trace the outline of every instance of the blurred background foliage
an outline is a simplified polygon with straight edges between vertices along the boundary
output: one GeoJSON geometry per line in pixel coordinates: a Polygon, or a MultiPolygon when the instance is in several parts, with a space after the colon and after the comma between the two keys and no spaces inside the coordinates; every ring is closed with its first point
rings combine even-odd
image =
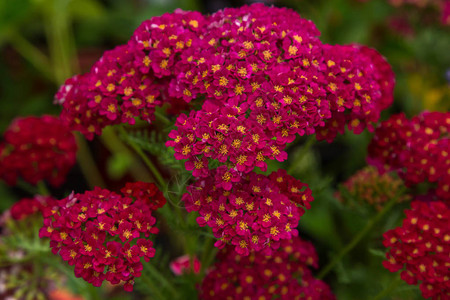
{"type": "MultiPolygon", "coordinates": [[[[0,0],[0,132],[4,131],[13,118],[26,115],[59,114],[60,108],[53,104],[53,97],[61,83],[73,74],[86,72],[104,51],[127,42],[133,31],[142,21],[178,8],[209,13],[228,6],[235,6],[258,1],[192,0],[0,0]]],[[[395,103],[381,118],[385,119],[391,114],[402,111],[410,117],[422,111],[448,111],[450,107],[450,26],[442,24],[439,6],[393,5],[387,0],[281,0],[265,2],[294,8],[304,17],[312,20],[321,32],[323,42],[334,44],[361,43],[377,49],[391,64],[396,74],[395,103]]],[[[369,213],[364,209],[349,208],[340,203],[334,196],[339,184],[366,165],[366,150],[372,134],[366,132],[357,136],[348,133],[340,137],[332,144],[318,143],[307,149],[302,146],[302,138],[289,148],[290,163],[271,162],[269,171],[283,167],[292,170],[292,174],[312,187],[316,201],[301,220],[300,227],[304,236],[313,241],[320,256],[320,265],[324,266],[366,223],[369,213]]],[[[339,299],[362,299],[376,295],[398,277],[383,268],[384,249],[381,244],[381,233],[400,224],[406,204],[400,204],[381,223],[325,277],[339,299]]],[[[114,182],[119,174],[124,174],[131,162],[126,150],[120,151],[106,164],[100,158],[105,152],[96,138],[94,157],[107,177],[114,182]]],[[[25,195],[21,190],[9,188],[0,182],[0,210],[4,211],[15,201],[25,195]]],[[[400,284],[387,299],[420,299],[417,287],[400,284]]],[[[84,190],[85,183],[75,169],[60,196],[72,189],[84,190]]]]}

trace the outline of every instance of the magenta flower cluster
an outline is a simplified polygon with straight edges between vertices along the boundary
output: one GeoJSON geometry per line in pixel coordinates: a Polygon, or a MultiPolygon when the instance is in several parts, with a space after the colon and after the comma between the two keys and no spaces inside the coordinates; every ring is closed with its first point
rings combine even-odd
{"type": "Polygon", "coordinates": [[[420,284],[420,288],[424,298],[430,298],[434,300],[446,299],[450,299],[450,280],[449,276],[450,262],[449,254],[450,252],[450,206],[448,202],[438,201],[428,202],[414,201],[409,210],[405,210],[406,216],[401,227],[390,230],[385,233],[383,243],[385,247],[390,247],[386,255],[387,260],[383,262],[384,267],[393,272],[401,270],[401,278],[409,284],[414,285],[420,284]]]}
{"type": "Polygon", "coordinates": [[[318,268],[318,258],[313,245],[297,237],[291,240],[282,240],[281,247],[270,256],[266,256],[259,252],[254,252],[247,256],[242,256],[230,247],[224,248],[218,255],[218,261],[206,276],[200,287],[200,299],[235,300],[258,299],[258,300],[287,299],[331,300],[335,298],[327,285],[313,276],[310,267],[318,268]]]}
{"type": "MultiPolygon", "coordinates": [[[[181,100],[205,103],[204,107],[188,116],[180,115],[178,130],[172,134],[176,142],[190,149],[190,158],[203,155],[204,147],[198,143],[217,149],[226,142],[240,139],[241,144],[227,150],[245,155],[247,140],[255,134],[261,135],[254,143],[264,158],[282,157],[275,148],[280,150],[297,135],[311,134],[321,131],[317,138],[325,138],[331,141],[338,132],[342,132],[346,124],[357,133],[378,119],[380,111],[392,102],[393,74],[388,64],[376,51],[357,45],[339,46],[323,45],[318,38],[319,32],[312,22],[303,19],[292,10],[255,4],[236,9],[226,9],[206,17],[197,12],[184,12],[180,10],[143,22],[127,44],[106,52],[88,73],[71,78],[60,88],[55,100],[63,106],[62,118],[90,138],[99,133],[105,126],[127,122],[133,124],[135,116],[151,122],[155,106],[165,103],[176,103],[181,100]],[[175,136],[186,138],[179,142],[175,136]],[[206,115],[208,124],[202,119],[206,115]],[[227,138],[224,142],[220,134],[227,138]],[[191,133],[193,124],[196,129],[191,133]]],[[[187,150],[177,145],[176,150],[184,156],[187,150]]]]}
{"type": "Polygon", "coordinates": [[[40,237],[50,237],[50,246],[54,254],[58,254],[70,265],[75,265],[75,275],[82,278],[95,286],[100,286],[105,279],[114,285],[125,281],[124,290],[132,291],[135,278],[140,276],[143,269],[141,258],[148,262],[155,254],[152,241],[148,239],[150,235],[158,233],[158,229],[154,227],[156,219],[151,215],[153,210],[164,205],[165,201],[161,201],[161,196],[154,184],[139,182],[135,183],[129,183],[122,189],[120,194],[104,189],[96,188],[83,194],[73,194],[55,204],[44,209],[44,225],[40,231],[40,237]],[[153,194],[155,198],[149,198],[148,194],[153,194]]]}
{"type": "Polygon", "coordinates": [[[247,181],[256,176],[252,173],[255,167],[267,171],[267,159],[282,161],[288,159],[284,148],[298,136],[316,134],[317,139],[332,141],[338,133],[343,133],[346,125],[357,134],[378,120],[381,110],[391,105],[394,80],[394,75],[388,63],[374,50],[357,45],[339,46],[323,45],[317,37],[319,33],[313,24],[290,10],[254,5],[249,7],[220,11],[206,19],[204,33],[193,47],[183,52],[175,66],[178,76],[170,82],[169,95],[196,105],[201,104],[201,108],[179,116],[176,122],[177,129],[170,132],[167,146],[175,148],[175,159],[186,159],[185,166],[199,180],[184,198],[189,210],[200,210],[199,224],[211,226],[216,236],[222,240],[215,245],[223,247],[223,242],[232,243],[242,255],[247,255],[250,249],[258,250],[276,248],[278,239],[291,238],[290,230],[298,225],[297,213],[291,212],[297,217],[279,222],[273,234],[256,221],[255,228],[261,233],[252,237],[246,223],[257,220],[243,212],[242,219],[223,217],[224,210],[228,213],[234,211],[235,207],[223,208],[217,199],[225,199],[245,187],[248,195],[241,206],[250,205],[245,211],[255,216],[253,205],[273,216],[277,209],[263,205],[264,201],[248,191],[247,181]],[[211,204],[199,199],[210,199],[204,191],[209,191],[211,186],[217,187],[211,204]],[[217,161],[221,166],[216,170],[210,170],[210,161],[217,161]],[[262,237],[265,242],[264,247],[260,246],[262,237]],[[289,230],[284,228],[288,222],[289,230]]]}
{"type": "Polygon", "coordinates": [[[209,16],[179,10],[144,22],[138,27],[127,44],[106,52],[88,73],[69,79],[57,94],[56,99],[63,107],[61,118],[91,138],[106,126],[121,123],[134,123],[136,117],[151,122],[155,108],[168,102],[175,111],[181,100],[190,105],[191,113],[178,115],[176,129],[169,133],[170,140],[165,145],[174,148],[176,159],[186,159],[185,167],[197,178],[211,177],[210,162],[216,160],[228,170],[222,168],[215,173],[225,172],[231,176],[225,183],[221,180],[215,183],[229,190],[256,167],[265,172],[268,159],[282,161],[288,159],[284,148],[298,136],[316,134],[316,138],[332,141],[337,134],[344,132],[346,126],[357,134],[378,120],[381,111],[392,102],[394,75],[388,63],[374,50],[358,45],[336,46],[323,44],[318,38],[320,33],[312,22],[304,19],[292,10],[255,4],[234,9],[226,9],[209,16]]]}
{"type": "Polygon", "coordinates": [[[212,228],[214,236],[219,239],[215,245],[221,249],[227,244],[233,245],[236,252],[246,257],[252,250],[259,251],[267,255],[271,255],[274,249],[279,248],[281,240],[290,239],[298,234],[296,228],[300,218],[306,208],[310,208],[310,203],[313,199],[310,190],[307,185],[286,174],[284,170],[277,171],[268,176],[254,173],[250,173],[243,177],[235,177],[239,180],[233,184],[233,189],[228,188],[234,174],[224,166],[210,172],[211,176],[197,181],[187,188],[188,192],[182,198],[188,211],[198,211],[200,215],[196,220],[201,227],[207,225],[212,228]]]}
{"type": "Polygon", "coordinates": [[[4,180],[11,185],[16,184],[18,177],[32,184],[36,184],[42,180],[46,180],[52,185],[57,186],[63,183],[67,174],[76,162],[76,156],[77,146],[75,138],[70,129],[58,118],[47,115],[40,117],[28,117],[15,119],[7,129],[3,136],[3,140],[0,144],[0,178],[4,180]]]}
{"type": "Polygon", "coordinates": [[[68,79],[58,92],[55,101],[64,107],[60,117],[73,128],[83,133],[90,140],[96,134],[100,135],[103,128],[109,125],[125,123],[134,124],[136,116],[145,121],[151,122],[154,118],[155,107],[171,101],[168,91],[169,81],[175,77],[175,63],[186,49],[193,46],[194,41],[199,39],[198,31],[204,18],[199,12],[184,12],[179,10],[175,13],[153,18],[142,23],[127,44],[105,52],[101,59],[97,61],[88,73],[68,79]]]}
{"type": "Polygon", "coordinates": [[[317,37],[319,33],[313,24],[290,10],[255,5],[238,9],[227,9],[212,15],[208,20],[204,35],[195,47],[186,49],[175,68],[181,72],[171,82],[169,92],[172,96],[191,101],[203,99],[202,108],[179,116],[176,123],[177,129],[170,133],[171,140],[165,145],[174,147],[177,159],[187,159],[186,168],[199,177],[207,176],[208,160],[216,159],[220,162],[232,164],[240,172],[251,172],[256,165],[265,172],[267,159],[282,161],[288,158],[284,148],[298,136],[316,134],[316,138],[332,141],[338,133],[343,133],[346,125],[357,134],[367,127],[372,128],[371,123],[377,121],[381,110],[391,105],[394,76],[388,63],[374,50],[355,45],[341,46],[323,45],[317,37]]]}
{"type": "Polygon", "coordinates": [[[435,194],[441,199],[446,201],[450,200],[450,158],[449,154],[450,144],[450,113],[432,112],[425,112],[408,120],[404,114],[393,115],[389,120],[384,122],[376,129],[374,138],[369,146],[368,155],[368,161],[379,169],[380,172],[393,171],[397,172],[400,177],[405,180],[405,184],[410,187],[423,183],[430,183],[428,194],[435,194]]]}
{"type": "Polygon", "coordinates": [[[182,198],[188,211],[198,211],[200,216],[197,220],[201,226],[208,225],[219,240],[216,244],[219,248],[231,243],[239,254],[246,256],[254,250],[270,255],[282,242],[296,236],[298,221],[313,199],[309,187],[280,170],[267,176],[254,173],[255,166],[267,171],[267,160],[287,160],[286,146],[299,136],[316,134],[317,139],[331,141],[347,127],[357,134],[378,121],[381,111],[391,104],[395,76],[386,60],[374,50],[358,45],[335,46],[323,44],[318,38],[320,33],[312,22],[304,19],[292,10],[255,4],[234,9],[225,9],[209,16],[179,10],[144,22],[138,27],[127,44],[106,52],[88,73],[70,78],[59,90],[55,100],[63,106],[62,119],[90,139],[101,132],[105,126],[123,123],[133,124],[136,117],[150,122],[154,119],[156,106],[169,106],[171,111],[186,109],[188,113],[179,114],[166,146],[174,148],[176,159],[186,160],[185,167],[197,179],[182,198]],[[214,169],[211,165],[213,161],[220,166],[214,169]]]}

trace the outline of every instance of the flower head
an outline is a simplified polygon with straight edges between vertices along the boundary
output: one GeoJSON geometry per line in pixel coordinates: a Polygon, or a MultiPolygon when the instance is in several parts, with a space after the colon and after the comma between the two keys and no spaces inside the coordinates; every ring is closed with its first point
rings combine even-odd
{"type": "Polygon", "coordinates": [[[204,18],[199,12],[184,12],[178,9],[176,12],[153,18],[142,23],[136,30],[127,44],[119,46],[106,52],[94,65],[88,73],[68,79],[56,95],[56,102],[64,106],[60,117],[73,128],[83,133],[88,139],[92,139],[95,134],[100,135],[105,126],[123,123],[135,124],[135,117],[150,122],[154,119],[154,107],[161,105],[163,101],[174,103],[168,96],[169,79],[179,74],[175,64],[185,50],[194,46],[201,36],[196,32],[204,26],[204,18]]]}
{"type": "Polygon", "coordinates": [[[54,254],[58,254],[71,265],[75,265],[75,275],[82,278],[95,286],[100,286],[105,279],[115,285],[121,281],[125,282],[124,288],[128,291],[132,290],[135,278],[140,276],[142,268],[141,258],[148,262],[155,253],[152,242],[147,237],[159,231],[154,227],[155,219],[150,213],[162,203],[160,197],[151,184],[140,183],[128,184],[122,191],[122,195],[104,189],[96,188],[83,194],[73,194],[62,200],[56,205],[47,209],[50,213],[44,220],[44,225],[40,231],[40,237],[50,237],[50,245],[54,254]],[[151,194],[156,195],[157,205],[151,205],[152,198],[151,194]],[[134,192],[128,189],[136,187],[138,191],[134,192]]]}
{"type": "Polygon", "coordinates": [[[208,225],[213,229],[213,233],[219,240],[215,245],[221,249],[227,243],[234,245],[236,251],[241,255],[246,256],[253,250],[262,251],[268,255],[275,249],[279,247],[281,241],[297,235],[297,227],[299,220],[305,209],[309,208],[312,200],[311,191],[306,185],[286,174],[284,170],[272,173],[269,177],[251,172],[237,181],[231,183],[231,171],[225,171],[220,168],[211,172],[211,177],[200,179],[188,188],[188,193],[184,194],[182,198],[188,211],[198,211],[201,216],[196,219],[200,226],[208,225]],[[230,182],[230,187],[223,185],[223,181],[230,182]]]}
{"type": "Polygon", "coordinates": [[[376,168],[372,166],[368,166],[357,172],[348,179],[343,185],[343,188],[347,191],[344,193],[340,192],[335,196],[342,202],[352,204],[351,201],[358,201],[360,205],[366,203],[374,207],[378,210],[381,210],[386,202],[395,197],[399,197],[398,202],[410,200],[410,195],[404,195],[398,196],[399,190],[403,187],[404,183],[402,180],[390,173],[380,174],[376,168]]]}
{"type": "Polygon", "coordinates": [[[16,182],[19,176],[29,183],[34,184],[42,180],[46,180],[52,185],[57,186],[63,183],[67,174],[76,161],[76,155],[77,147],[75,138],[70,129],[63,124],[60,119],[52,116],[45,115],[41,117],[31,117],[19,118],[13,121],[4,134],[4,140],[0,145],[0,177],[13,186],[16,182]]]}
{"type": "Polygon", "coordinates": [[[192,166],[207,159],[215,159],[224,164],[232,164],[239,172],[250,173],[257,165],[263,172],[267,169],[266,161],[270,159],[282,161],[288,158],[284,148],[298,136],[316,134],[317,138],[332,141],[338,132],[343,133],[346,125],[357,134],[378,120],[380,112],[392,103],[394,75],[388,63],[374,50],[358,45],[339,46],[323,45],[318,38],[319,32],[311,22],[304,19],[291,10],[255,4],[237,9],[227,9],[217,12],[207,19],[208,25],[203,28],[204,38],[198,41],[198,46],[186,50],[175,66],[182,72],[171,82],[170,96],[192,101],[201,97],[205,99],[201,109],[179,116],[175,128],[168,137],[172,138],[166,145],[174,148],[176,159],[188,159],[187,170],[194,170],[193,175],[197,177],[207,177],[207,172],[198,171],[192,166]]]}
{"type": "Polygon", "coordinates": [[[100,133],[105,126],[123,123],[133,124],[136,117],[151,122],[155,107],[169,102],[178,110],[180,100],[197,105],[200,109],[178,116],[176,130],[172,131],[167,146],[174,147],[176,159],[187,159],[186,168],[193,171],[194,177],[208,177],[208,159],[215,159],[224,164],[233,164],[239,172],[250,173],[256,166],[265,171],[267,159],[286,160],[287,154],[283,149],[299,135],[309,135],[319,132],[317,138],[331,140],[347,126],[357,134],[378,120],[380,111],[392,102],[393,74],[385,59],[374,50],[357,45],[341,46],[324,45],[318,38],[320,33],[312,22],[304,19],[292,10],[256,4],[235,9],[226,9],[209,16],[203,16],[197,12],[184,12],[180,10],[143,22],[136,30],[127,44],[106,52],[89,73],[69,79],[56,95],[57,102],[63,105],[62,118],[89,138],[100,133]]]}
{"type": "Polygon", "coordinates": [[[283,240],[279,249],[270,256],[266,256],[261,253],[253,252],[248,256],[243,256],[230,247],[225,248],[218,254],[218,261],[204,279],[200,287],[200,299],[273,299],[274,297],[282,299],[335,299],[328,286],[323,282],[314,278],[309,267],[317,268],[318,259],[313,246],[310,242],[304,241],[297,237],[290,240],[283,240]]]}
{"type": "Polygon", "coordinates": [[[420,283],[420,288],[424,298],[441,299],[447,299],[450,295],[450,283],[449,272],[450,264],[449,260],[450,246],[450,207],[447,203],[440,201],[427,202],[419,201],[414,201],[411,206],[411,209],[405,211],[406,217],[403,221],[403,225],[385,233],[383,244],[389,248],[386,255],[387,260],[383,262],[384,267],[393,272],[401,270],[401,278],[409,284],[414,285],[420,283]]]}
{"type": "Polygon", "coordinates": [[[450,140],[449,136],[450,126],[450,113],[432,112],[426,112],[414,117],[409,121],[404,114],[393,115],[389,120],[384,122],[376,129],[374,138],[369,146],[368,162],[377,167],[381,173],[388,171],[396,171],[400,177],[404,179],[406,186],[412,186],[423,182],[436,183],[436,194],[444,200],[450,199],[450,160],[449,156],[450,140]]]}

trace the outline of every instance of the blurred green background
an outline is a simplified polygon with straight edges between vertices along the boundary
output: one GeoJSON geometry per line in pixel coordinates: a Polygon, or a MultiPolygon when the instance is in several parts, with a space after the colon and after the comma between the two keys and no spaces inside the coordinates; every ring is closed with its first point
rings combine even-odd
{"type": "MultiPolygon", "coordinates": [[[[53,104],[53,98],[60,84],[71,75],[88,71],[90,67],[106,50],[127,42],[135,28],[144,20],[179,8],[210,13],[227,6],[240,6],[246,1],[204,0],[40,0],[0,0],[0,132],[4,131],[13,118],[26,115],[59,114],[60,108],[53,104]]],[[[290,7],[315,23],[322,34],[321,41],[333,44],[360,43],[375,48],[388,59],[396,74],[395,103],[383,116],[383,120],[393,113],[403,111],[410,117],[422,111],[448,111],[450,107],[450,26],[442,25],[439,4],[420,7],[412,4],[396,6],[391,5],[388,0],[359,1],[355,0],[288,0],[284,1],[271,1],[273,5],[290,7]]],[[[368,211],[351,209],[340,204],[333,196],[339,182],[343,181],[365,165],[366,149],[372,134],[365,132],[358,136],[347,134],[338,138],[333,144],[319,143],[305,153],[303,159],[296,160],[300,146],[290,147],[289,154],[298,163],[292,172],[296,177],[310,184],[314,192],[315,201],[312,209],[305,214],[300,225],[302,233],[316,244],[322,266],[353,237],[368,219],[368,211]]],[[[405,205],[398,206],[376,230],[351,252],[325,280],[329,283],[339,299],[366,299],[367,295],[375,295],[399,275],[391,274],[380,265],[385,253],[381,245],[381,234],[400,223],[405,205]]],[[[0,210],[4,210],[24,194],[0,183],[0,210]]],[[[404,284],[397,287],[391,299],[418,299],[418,288],[404,284]]],[[[273,163],[272,170],[281,167],[288,168],[287,164],[273,163]]]]}

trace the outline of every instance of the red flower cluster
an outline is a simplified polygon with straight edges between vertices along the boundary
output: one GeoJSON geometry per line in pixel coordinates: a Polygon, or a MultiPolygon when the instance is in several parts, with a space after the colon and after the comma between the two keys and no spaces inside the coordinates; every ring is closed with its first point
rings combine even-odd
{"type": "Polygon", "coordinates": [[[361,133],[365,127],[372,131],[373,129],[372,123],[378,122],[380,116],[380,112],[390,106],[393,101],[393,91],[395,83],[394,74],[390,66],[387,62],[376,50],[363,46],[356,45],[348,46],[331,46],[327,45],[328,51],[328,61],[334,60],[335,64],[331,63],[331,71],[328,75],[328,86],[337,86],[338,88],[332,96],[331,106],[332,116],[327,122],[324,129],[317,130],[317,140],[326,139],[329,143],[336,137],[337,133],[343,134],[346,125],[356,134],[361,133]],[[351,58],[351,67],[349,66],[351,58]]]}
{"type": "Polygon", "coordinates": [[[394,115],[388,120],[384,122],[376,129],[374,138],[369,146],[368,155],[368,159],[369,163],[376,166],[382,174],[387,171],[396,171],[403,180],[404,178],[406,186],[411,186],[424,182],[437,183],[436,194],[444,200],[450,200],[450,158],[449,154],[450,144],[450,113],[430,112],[416,116],[409,120],[402,114],[394,115]]]}
{"type": "Polygon", "coordinates": [[[45,115],[41,117],[30,117],[15,119],[4,134],[4,139],[0,146],[0,177],[9,184],[14,185],[18,177],[22,177],[25,181],[34,184],[42,180],[47,180],[52,185],[57,186],[63,183],[68,172],[76,162],[76,155],[77,147],[75,139],[69,128],[64,125],[58,118],[51,116],[45,115]]]}
{"type": "MultiPolygon", "coordinates": [[[[349,178],[343,185],[347,192],[348,193],[337,193],[336,196],[341,202],[352,205],[355,200],[361,204],[367,203],[368,204],[375,207],[377,210],[381,210],[386,202],[395,197],[398,197],[399,189],[405,184],[401,179],[393,177],[391,173],[380,174],[374,166],[369,166],[359,171],[349,178]]],[[[410,195],[401,195],[397,202],[401,202],[410,200],[410,195]]]]}
{"type": "Polygon", "coordinates": [[[412,210],[406,210],[406,219],[404,219],[402,226],[389,231],[384,234],[384,245],[390,248],[386,255],[387,261],[383,262],[384,267],[393,272],[403,269],[400,277],[409,284],[416,285],[420,281],[420,287],[422,294],[425,298],[440,299],[450,299],[450,279],[449,275],[450,265],[450,260],[449,256],[450,250],[450,206],[446,203],[439,201],[429,202],[416,201],[412,203],[412,210]]]}
{"type": "Polygon", "coordinates": [[[221,249],[227,243],[231,243],[240,255],[247,256],[252,250],[261,251],[267,255],[280,246],[281,240],[290,239],[298,234],[296,228],[305,208],[310,208],[310,203],[313,199],[311,195],[311,190],[304,184],[289,175],[283,170],[272,173],[269,177],[251,172],[244,177],[235,177],[232,171],[223,166],[211,172],[211,177],[199,180],[187,188],[188,192],[182,198],[188,211],[198,211],[200,215],[196,220],[201,227],[207,225],[211,227],[216,238],[220,238],[215,245],[221,249]],[[235,183],[233,178],[237,178],[235,183]]]}
{"type": "Polygon", "coordinates": [[[161,105],[163,100],[169,102],[167,91],[169,84],[169,79],[176,76],[174,65],[184,50],[195,45],[196,41],[200,38],[197,32],[199,28],[203,26],[204,18],[199,12],[185,12],[178,10],[172,14],[168,14],[143,22],[133,35],[127,44],[105,52],[102,58],[91,68],[90,72],[68,79],[56,95],[56,102],[64,106],[60,117],[73,128],[82,132],[88,139],[92,139],[95,133],[99,135],[105,126],[123,123],[134,124],[136,116],[149,122],[153,119],[155,106],[161,105]]]}
{"type": "Polygon", "coordinates": [[[162,208],[166,203],[166,199],[161,191],[157,187],[154,183],[138,182],[134,182],[132,183],[126,183],[125,187],[121,189],[121,192],[128,197],[132,197],[136,199],[140,199],[145,202],[146,205],[153,211],[157,210],[158,208],[162,208]]]}
{"type": "Polygon", "coordinates": [[[292,10],[255,4],[237,9],[226,9],[207,17],[195,12],[178,11],[145,21],[136,30],[128,43],[106,52],[89,73],[69,79],[56,95],[57,102],[63,105],[61,118],[90,138],[99,133],[104,126],[127,122],[133,124],[135,116],[151,122],[155,106],[167,101],[178,105],[181,98],[188,102],[196,100],[205,102],[202,109],[180,116],[177,122],[178,129],[170,134],[173,141],[167,144],[174,147],[179,158],[190,160],[191,164],[202,162],[204,157],[228,161],[248,169],[255,166],[265,167],[265,159],[285,160],[287,154],[282,151],[287,143],[292,142],[296,135],[312,134],[321,131],[317,138],[331,140],[347,125],[357,133],[378,119],[380,111],[392,102],[393,74],[388,64],[376,51],[360,46],[334,46],[322,44],[317,37],[320,33],[311,22],[303,19],[292,10]]]}
{"type": "Polygon", "coordinates": [[[218,261],[204,279],[200,288],[200,299],[231,299],[235,300],[248,299],[268,300],[273,299],[309,299],[326,300],[335,298],[327,285],[320,280],[314,278],[309,267],[317,268],[318,259],[313,245],[309,242],[303,241],[299,237],[291,240],[284,240],[280,249],[271,256],[265,256],[261,253],[252,253],[248,256],[241,256],[231,248],[226,248],[218,254],[218,261]]]}
{"type": "Polygon", "coordinates": [[[133,288],[134,278],[140,276],[143,268],[141,261],[142,256],[147,262],[156,253],[151,241],[147,239],[151,234],[158,234],[158,229],[154,227],[155,219],[151,214],[153,210],[163,205],[166,201],[161,201],[160,195],[154,184],[138,182],[136,183],[129,183],[121,190],[122,195],[103,189],[97,188],[93,191],[89,191],[83,194],[74,194],[60,201],[57,206],[49,207],[45,212],[44,226],[40,231],[40,237],[50,237],[50,245],[54,254],[58,254],[71,265],[75,265],[75,275],[82,278],[95,286],[100,286],[105,279],[115,285],[122,281],[126,282],[124,289],[130,292],[133,288]],[[151,194],[157,195],[153,204],[152,199],[147,196],[151,194]]]}
{"type": "Polygon", "coordinates": [[[29,216],[39,212],[43,213],[46,207],[52,207],[57,204],[57,200],[51,197],[47,196],[42,196],[38,195],[33,198],[25,198],[20,200],[12,205],[10,209],[10,213],[12,218],[16,220],[21,220],[29,216]]]}
{"type": "Polygon", "coordinates": [[[265,171],[267,159],[286,160],[287,154],[282,150],[299,135],[309,135],[317,132],[317,138],[332,141],[338,132],[343,132],[346,124],[356,133],[360,133],[365,127],[378,120],[380,112],[392,102],[394,75],[386,61],[374,50],[355,45],[343,46],[323,45],[317,37],[320,33],[311,22],[301,18],[298,14],[290,10],[259,5],[219,11],[207,19],[208,25],[204,29],[204,36],[195,47],[186,49],[176,67],[180,75],[171,81],[170,95],[190,101],[196,99],[206,99],[200,110],[190,112],[189,116],[180,115],[176,123],[177,129],[169,133],[172,140],[165,145],[174,147],[177,159],[187,159],[186,168],[194,171],[194,176],[207,176],[208,159],[215,159],[233,164],[240,172],[250,172],[256,165],[265,171]]]}

